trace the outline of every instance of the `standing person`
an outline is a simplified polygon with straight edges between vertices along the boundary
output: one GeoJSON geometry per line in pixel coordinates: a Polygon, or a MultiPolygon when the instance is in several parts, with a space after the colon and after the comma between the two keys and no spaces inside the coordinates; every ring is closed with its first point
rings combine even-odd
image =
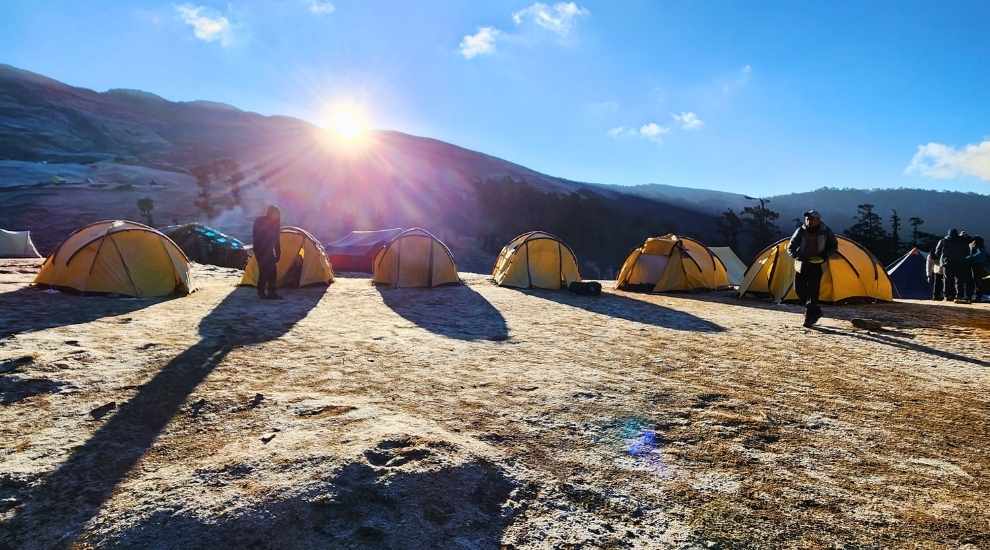
{"type": "Polygon", "coordinates": [[[934,252],[928,254],[926,260],[926,280],[931,286],[932,295],[931,299],[935,301],[943,301],[943,288],[944,284],[941,270],[941,266],[935,258],[934,252]]]}
{"type": "Polygon", "coordinates": [[[277,272],[277,264],[281,256],[280,239],[280,211],[277,206],[272,205],[267,208],[266,215],[255,219],[253,227],[253,249],[255,258],[258,264],[259,272],[257,287],[258,296],[262,299],[282,299],[276,292],[277,272]]]}
{"type": "Polygon", "coordinates": [[[968,297],[974,302],[980,301],[981,281],[990,274],[990,256],[986,252],[984,239],[980,236],[976,236],[970,244],[970,253],[966,259],[969,267],[971,271],[970,276],[970,293],[968,297]]]}
{"type": "Polygon", "coordinates": [[[969,255],[969,244],[967,239],[961,236],[957,228],[951,228],[946,237],[939,241],[934,252],[936,259],[941,264],[944,284],[944,295],[946,300],[953,300],[959,303],[967,303],[966,294],[968,286],[968,277],[970,269],[965,258],[969,255]]]}
{"type": "Polygon", "coordinates": [[[818,302],[824,263],[838,248],[838,242],[832,230],[822,222],[820,214],[813,209],[804,213],[804,223],[796,229],[789,242],[788,253],[795,261],[795,290],[800,300],[805,307],[804,327],[811,327],[822,317],[822,310],[818,302]]]}

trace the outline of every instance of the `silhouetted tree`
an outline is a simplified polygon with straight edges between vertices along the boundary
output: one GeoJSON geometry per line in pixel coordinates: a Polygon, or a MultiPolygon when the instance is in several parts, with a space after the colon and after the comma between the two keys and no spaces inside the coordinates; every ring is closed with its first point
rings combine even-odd
{"type": "Polygon", "coordinates": [[[898,257],[902,252],[902,245],[900,241],[900,232],[902,225],[901,219],[896,209],[892,209],[892,213],[890,219],[891,230],[890,235],[890,246],[892,254],[898,257]]]}
{"type": "Polygon", "coordinates": [[[759,206],[755,207],[745,207],[742,212],[741,217],[745,226],[752,236],[757,249],[761,248],[779,239],[780,235],[780,231],[776,224],[776,220],[780,217],[779,213],[767,208],[766,203],[770,202],[769,199],[746,197],[750,199],[759,201],[759,206]]]}
{"type": "Polygon", "coordinates": [[[152,214],[154,207],[154,201],[148,197],[137,199],[137,207],[150,227],[154,225],[152,214]]]}
{"type": "Polygon", "coordinates": [[[215,207],[212,197],[212,181],[214,170],[213,164],[209,163],[194,167],[190,171],[195,178],[198,191],[193,204],[199,209],[207,220],[211,219],[216,213],[215,207]]]}
{"type": "Polygon", "coordinates": [[[912,246],[918,246],[919,238],[921,232],[919,229],[922,224],[923,226],[924,220],[919,217],[911,217],[909,220],[909,224],[912,228],[912,246]]]}
{"type": "Polygon", "coordinates": [[[736,212],[731,209],[726,209],[721,215],[717,222],[717,230],[723,241],[728,246],[734,250],[738,251],[738,238],[743,229],[743,222],[736,212]]]}
{"type": "Polygon", "coordinates": [[[887,246],[889,237],[883,227],[881,217],[874,212],[874,204],[858,204],[858,211],[855,223],[845,230],[845,234],[867,248],[885,262],[893,259],[887,246]]]}

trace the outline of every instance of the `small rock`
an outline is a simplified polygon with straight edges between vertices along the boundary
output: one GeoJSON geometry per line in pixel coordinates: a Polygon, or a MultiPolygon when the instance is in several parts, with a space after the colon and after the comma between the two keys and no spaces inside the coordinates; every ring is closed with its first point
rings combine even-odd
{"type": "Polygon", "coordinates": [[[273,432],[265,435],[260,438],[260,439],[263,444],[267,444],[275,438],[277,434],[273,432]]]}
{"type": "Polygon", "coordinates": [[[112,401],[94,409],[89,413],[93,419],[98,420],[102,418],[117,408],[117,403],[112,401]]]}
{"type": "Polygon", "coordinates": [[[883,325],[879,322],[875,320],[862,318],[854,318],[850,320],[850,321],[853,326],[859,328],[872,331],[879,331],[883,330],[883,325]]]}

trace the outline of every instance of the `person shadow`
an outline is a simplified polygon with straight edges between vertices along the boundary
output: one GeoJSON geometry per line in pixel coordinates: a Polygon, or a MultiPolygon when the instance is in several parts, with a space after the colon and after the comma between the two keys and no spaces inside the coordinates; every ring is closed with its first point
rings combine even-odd
{"type": "Polygon", "coordinates": [[[725,330],[722,326],[687,312],[672,309],[647,301],[632,298],[606,291],[598,296],[583,296],[564,290],[517,289],[527,295],[595,313],[625,320],[675,330],[701,332],[721,332],[725,330]]]}
{"type": "Polygon", "coordinates": [[[927,354],[940,358],[962,362],[990,369],[990,361],[967,356],[925,345],[920,343],[909,341],[903,338],[914,338],[912,335],[898,331],[888,330],[840,330],[833,328],[821,326],[812,326],[813,330],[826,334],[850,337],[868,342],[883,344],[899,349],[927,354]]]}
{"type": "Polygon", "coordinates": [[[0,294],[0,314],[3,322],[0,326],[0,341],[20,334],[64,326],[88,323],[99,319],[123,315],[176,298],[175,296],[156,298],[137,298],[79,295],[73,293],[42,289],[38,287],[30,286],[0,294]]]}
{"type": "Polygon", "coordinates": [[[74,450],[66,461],[28,492],[24,504],[5,528],[0,547],[35,548],[71,547],[86,524],[112,495],[118,485],[145,454],[188,397],[224,359],[233,349],[274,340],[285,334],[317,305],[327,291],[325,287],[299,289],[287,293],[282,301],[259,301],[254,288],[238,287],[231,292],[199,323],[198,330],[200,340],[167,363],[126,402],[122,404],[84,444],[74,450]]]}
{"type": "Polygon", "coordinates": [[[507,323],[501,312],[497,309],[483,296],[466,284],[460,284],[427,289],[407,288],[392,289],[376,286],[385,304],[403,318],[428,331],[451,338],[466,340],[506,341],[509,337],[507,323]]]}

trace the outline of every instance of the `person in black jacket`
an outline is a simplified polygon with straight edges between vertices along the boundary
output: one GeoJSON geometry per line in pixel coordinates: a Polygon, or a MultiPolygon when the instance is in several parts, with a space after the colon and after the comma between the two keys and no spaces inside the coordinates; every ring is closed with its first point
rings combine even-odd
{"type": "Polygon", "coordinates": [[[280,211],[277,206],[271,205],[267,210],[266,215],[255,219],[253,227],[253,249],[259,270],[257,290],[260,299],[278,299],[282,298],[276,293],[277,265],[281,255],[280,240],[280,211]]]}
{"type": "Polygon", "coordinates": [[[966,259],[969,254],[969,239],[961,235],[957,229],[953,228],[948,232],[947,236],[939,241],[934,251],[935,259],[942,267],[944,286],[944,295],[947,300],[954,300],[958,302],[967,302],[967,291],[969,284],[970,268],[966,259]]]}
{"type": "Polygon", "coordinates": [[[822,317],[822,310],[819,304],[820,285],[825,262],[838,248],[838,242],[832,230],[822,222],[820,214],[813,209],[804,213],[804,223],[793,233],[788,246],[788,253],[795,261],[795,290],[801,302],[805,307],[804,327],[811,327],[822,317]]]}

